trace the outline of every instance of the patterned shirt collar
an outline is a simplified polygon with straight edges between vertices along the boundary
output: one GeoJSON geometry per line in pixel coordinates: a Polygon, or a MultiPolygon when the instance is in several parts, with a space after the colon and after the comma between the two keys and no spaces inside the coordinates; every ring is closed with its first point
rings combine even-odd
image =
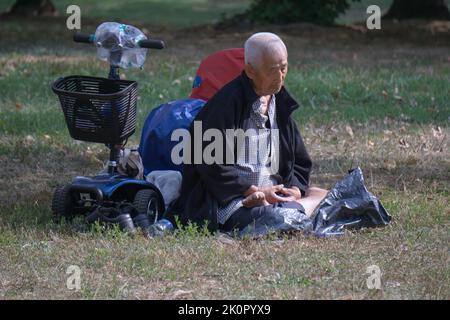
{"type": "Polygon", "coordinates": [[[259,129],[260,128],[265,128],[265,124],[268,119],[270,119],[270,123],[272,124],[274,120],[276,101],[275,95],[272,95],[269,103],[267,115],[262,114],[262,104],[261,99],[263,99],[263,97],[259,97],[253,102],[252,107],[251,117],[256,123],[259,129]]]}

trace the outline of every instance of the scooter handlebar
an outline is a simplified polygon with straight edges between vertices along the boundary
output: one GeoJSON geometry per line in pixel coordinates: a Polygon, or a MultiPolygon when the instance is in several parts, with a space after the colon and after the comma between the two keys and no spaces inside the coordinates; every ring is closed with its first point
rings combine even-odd
{"type": "MultiPolygon", "coordinates": [[[[138,43],[139,47],[143,48],[156,49],[162,49],[166,46],[165,45],[163,41],[158,39],[148,39],[144,40],[140,40],[138,43]]],[[[73,38],[74,42],[83,43],[93,43],[94,41],[94,34],[90,34],[80,33],[78,32],[74,34],[73,38]]]]}
{"type": "Polygon", "coordinates": [[[93,43],[94,39],[94,34],[89,34],[79,33],[79,32],[74,34],[73,39],[74,42],[85,43],[93,43]]]}
{"type": "Polygon", "coordinates": [[[163,49],[165,46],[164,42],[162,40],[154,39],[145,39],[147,40],[142,40],[138,42],[138,45],[142,48],[159,49],[163,49]]]}

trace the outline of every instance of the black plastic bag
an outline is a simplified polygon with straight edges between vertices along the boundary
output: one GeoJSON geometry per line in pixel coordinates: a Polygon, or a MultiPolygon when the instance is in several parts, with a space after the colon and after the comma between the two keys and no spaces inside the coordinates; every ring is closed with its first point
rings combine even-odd
{"type": "Polygon", "coordinates": [[[351,229],[357,229],[365,227],[374,227],[387,225],[390,221],[391,217],[383,206],[378,198],[368,191],[364,184],[364,178],[361,170],[359,167],[349,172],[345,178],[337,183],[330,191],[325,198],[319,205],[312,216],[314,227],[314,234],[320,236],[325,236],[344,233],[344,228],[351,229]]]}
{"type": "Polygon", "coordinates": [[[306,217],[305,213],[298,209],[278,208],[260,217],[251,224],[246,227],[239,232],[239,237],[260,237],[275,232],[299,231],[321,237],[328,236],[342,235],[346,229],[356,229],[381,226],[387,225],[390,221],[391,217],[383,206],[378,198],[368,191],[364,184],[364,179],[360,167],[351,170],[347,176],[336,184],[328,193],[315,210],[309,219],[306,217]]]}
{"type": "Polygon", "coordinates": [[[306,233],[313,233],[314,227],[311,219],[307,217],[302,210],[291,208],[276,207],[272,210],[269,210],[253,222],[241,230],[238,235],[241,238],[256,238],[265,236],[270,233],[296,231],[302,231],[306,233]]]}

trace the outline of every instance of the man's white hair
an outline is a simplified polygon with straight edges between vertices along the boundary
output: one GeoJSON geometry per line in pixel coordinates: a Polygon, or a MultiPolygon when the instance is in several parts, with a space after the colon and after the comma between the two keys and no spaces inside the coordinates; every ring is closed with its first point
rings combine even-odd
{"type": "Polygon", "coordinates": [[[253,34],[246,42],[244,46],[245,58],[245,64],[250,64],[254,67],[259,67],[261,63],[262,58],[267,55],[285,54],[287,58],[287,50],[285,45],[281,39],[275,34],[268,32],[262,32],[253,34]]]}

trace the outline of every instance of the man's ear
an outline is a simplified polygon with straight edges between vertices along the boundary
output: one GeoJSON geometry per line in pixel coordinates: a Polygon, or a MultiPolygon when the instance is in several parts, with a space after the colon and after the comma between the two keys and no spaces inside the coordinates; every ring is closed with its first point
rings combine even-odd
{"type": "Polygon", "coordinates": [[[254,78],[255,72],[253,68],[250,64],[245,64],[244,68],[245,72],[248,77],[249,78],[253,80],[254,78]]]}

